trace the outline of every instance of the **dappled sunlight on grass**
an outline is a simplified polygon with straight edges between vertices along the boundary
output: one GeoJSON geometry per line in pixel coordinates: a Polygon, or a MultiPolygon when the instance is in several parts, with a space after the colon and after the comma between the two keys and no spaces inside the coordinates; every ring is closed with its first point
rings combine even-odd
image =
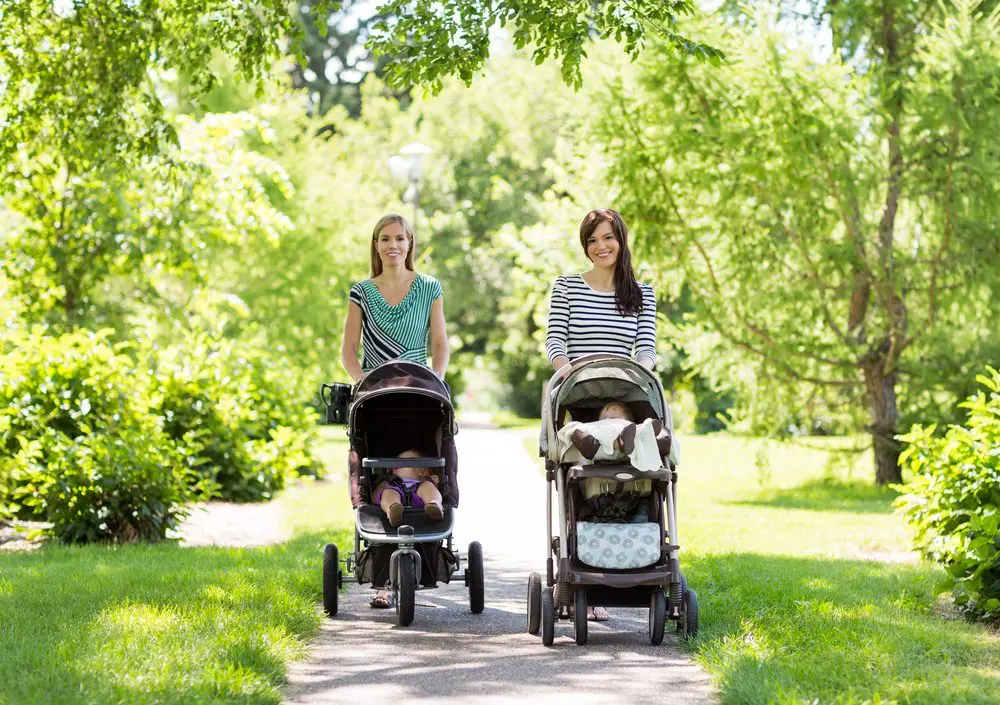
{"type": "Polygon", "coordinates": [[[724,702],[812,702],[861,703],[877,694],[888,700],[905,698],[911,703],[994,703],[1000,684],[1000,639],[975,625],[944,622],[933,613],[934,587],[940,576],[938,569],[928,565],[904,566],[861,561],[790,557],[758,554],[688,555],[687,580],[700,593],[702,630],[695,643],[697,658],[720,679],[724,702]]]}
{"type": "Polygon", "coordinates": [[[819,511],[833,511],[863,513],[892,513],[892,501],[900,494],[891,488],[877,487],[869,482],[846,482],[835,478],[821,477],[791,488],[772,488],[762,489],[754,498],[734,502],[738,504],[819,511]]]}
{"type": "MultiPolygon", "coordinates": [[[[325,541],[350,542],[351,515],[342,480],[297,483],[279,499],[295,538],[285,544],[256,548],[183,548],[174,544],[115,547],[46,545],[36,552],[2,555],[4,577],[0,582],[0,629],[5,647],[0,651],[0,702],[25,703],[197,703],[220,702],[279,703],[287,662],[305,655],[307,641],[319,626],[320,559],[325,541]]],[[[323,460],[346,456],[346,441],[331,437],[320,447],[323,460]]]]}

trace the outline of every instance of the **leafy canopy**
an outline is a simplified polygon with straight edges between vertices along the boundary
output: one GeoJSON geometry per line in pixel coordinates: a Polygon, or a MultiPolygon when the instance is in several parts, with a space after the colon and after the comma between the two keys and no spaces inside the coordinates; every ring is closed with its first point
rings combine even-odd
{"type": "Polygon", "coordinates": [[[612,39],[623,44],[631,59],[637,58],[650,32],[682,53],[717,62],[724,57],[720,50],[682,36],[676,29],[677,17],[695,13],[693,0],[477,0],[392,0],[379,8],[388,18],[374,26],[370,44],[377,54],[390,55],[393,59],[386,71],[387,80],[394,85],[424,84],[439,92],[445,76],[456,75],[467,84],[482,70],[490,54],[492,31],[495,27],[510,28],[515,48],[533,47],[535,64],[550,59],[561,59],[563,81],[578,88],[582,85],[581,59],[586,56],[586,44],[593,38],[612,39]]]}

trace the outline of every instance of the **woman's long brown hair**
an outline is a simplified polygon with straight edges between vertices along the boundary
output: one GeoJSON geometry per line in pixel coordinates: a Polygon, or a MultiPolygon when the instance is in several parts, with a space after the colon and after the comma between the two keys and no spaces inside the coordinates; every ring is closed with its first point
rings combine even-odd
{"type": "Polygon", "coordinates": [[[619,251],[615,267],[614,278],[615,300],[617,312],[623,316],[638,315],[642,309],[642,293],[634,273],[627,236],[627,228],[622,217],[617,211],[610,209],[594,209],[587,214],[580,225],[580,240],[585,256],[587,256],[587,241],[601,222],[609,222],[619,245],[619,251]]]}
{"type": "Polygon", "coordinates": [[[383,230],[387,225],[394,223],[401,225],[409,241],[409,246],[405,260],[405,268],[413,272],[413,258],[415,247],[415,238],[412,228],[403,216],[396,214],[388,214],[379,219],[374,228],[370,248],[370,255],[371,277],[373,278],[381,274],[383,270],[382,262],[377,250],[377,241],[383,230]]]}

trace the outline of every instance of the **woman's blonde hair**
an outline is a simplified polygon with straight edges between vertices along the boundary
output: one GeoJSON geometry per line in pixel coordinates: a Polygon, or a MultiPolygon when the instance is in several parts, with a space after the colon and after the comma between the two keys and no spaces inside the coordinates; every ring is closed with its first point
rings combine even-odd
{"type": "Polygon", "coordinates": [[[388,214],[379,219],[374,228],[370,246],[371,277],[375,277],[381,274],[383,270],[383,266],[377,250],[377,240],[386,226],[393,223],[401,225],[409,241],[409,246],[405,260],[405,268],[413,272],[413,259],[415,247],[415,239],[412,227],[403,216],[396,214],[388,214]]]}

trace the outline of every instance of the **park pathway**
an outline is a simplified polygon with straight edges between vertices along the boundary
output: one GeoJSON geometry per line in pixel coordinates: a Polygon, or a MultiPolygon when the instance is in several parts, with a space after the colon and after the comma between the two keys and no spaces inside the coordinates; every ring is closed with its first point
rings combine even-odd
{"type": "Polygon", "coordinates": [[[496,705],[508,703],[599,705],[618,703],[667,702],[677,705],[717,703],[717,697],[707,677],[679,648],[671,628],[662,646],[652,647],[647,638],[647,610],[612,609],[608,623],[590,623],[588,645],[576,647],[570,622],[557,622],[555,644],[548,649],[525,630],[526,577],[533,570],[544,573],[544,518],[545,486],[538,459],[530,458],[522,441],[523,434],[465,423],[458,437],[462,498],[456,523],[455,544],[465,554],[469,541],[481,541],[486,561],[486,609],[480,616],[469,613],[467,588],[459,581],[417,594],[417,614],[410,628],[396,627],[393,610],[373,610],[367,606],[372,590],[352,584],[341,597],[338,617],[325,620],[308,659],[291,666],[285,701],[290,705],[379,703],[496,705]]]}

